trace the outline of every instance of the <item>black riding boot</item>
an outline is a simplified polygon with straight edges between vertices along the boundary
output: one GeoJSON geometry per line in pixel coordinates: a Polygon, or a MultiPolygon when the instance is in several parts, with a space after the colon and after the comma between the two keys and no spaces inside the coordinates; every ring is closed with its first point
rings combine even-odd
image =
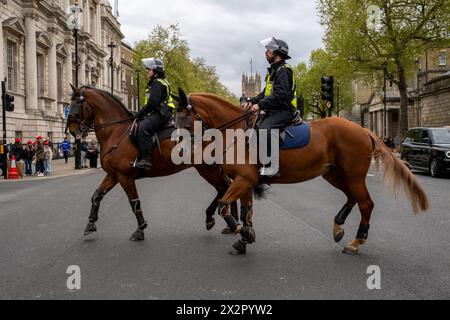
{"type": "Polygon", "coordinates": [[[155,137],[153,137],[147,141],[143,141],[139,143],[139,146],[141,151],[142,159],[138,162],[136,164],[136,168],[147,170],[151,170],[152,164],[152,151],[155,141],[155,137]]]}

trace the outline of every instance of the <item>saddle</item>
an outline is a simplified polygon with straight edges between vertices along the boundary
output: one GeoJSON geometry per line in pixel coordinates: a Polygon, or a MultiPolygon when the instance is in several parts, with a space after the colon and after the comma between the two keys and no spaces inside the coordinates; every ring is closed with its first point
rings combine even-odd
{"type": "MultiPolygon", "coordinates": [[[[175,126],[175,119],[173,115],[172,117],[162,130],[161,130],[156,134],[154,135],[156,140],[155,148],[157,147],[161,153],[160,146],[160,142],[172,136],[172,133],[177,129],[175,126]]],[[[131,129],[129,135],[130,140],[134,147],[135,146],[139,151],[138,138],[139,127],[140,123],[136,120],[131,129]]]]}
{"type": "Polygon", "coordinates": [[[287,127],[279,129],[280,135],[280,150],[298,149],[309,145],[310,141],[310,123],[304,123],[299,110],[294,115],[290,123],[287,127]]]}
{"type": "Polygon", "coordinates": [[[289,131],[289,128],[299,126],[303,124],[303,119],[302,119],[300,111],[296,111],[292,120],[291,121],[291,122],[286,128],[280,129],[280,141],[283,145],[286,139],[286,134],[287,134],[292,138],[294,138],[294,134],[289,131]]]}

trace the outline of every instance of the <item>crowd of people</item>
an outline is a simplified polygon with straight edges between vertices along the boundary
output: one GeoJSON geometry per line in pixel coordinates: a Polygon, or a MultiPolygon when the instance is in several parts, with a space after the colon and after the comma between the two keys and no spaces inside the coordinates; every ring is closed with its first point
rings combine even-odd
{"type": "MultiPolygon", "coordinates": [[[[74,148],[72,143],[66,139],[61,143],[54,143],[46,139],[41,136],[37,136],[34,142],[30,140],[24,145],[20,138],[16,138],[14,144],[2,144],[2,153],[6,151],[7,165],[2,160],[3,158],[0,154],[0,170],[3,172],[6,168],[10,168],[14,156],[16,168],[18,173],[21,178],[25,176],[34,176],[43,177],[52,175],[52,161],[55,159],[64,158],[67,165],[74,148]]],[[[99,151],[96,143],[92,142],[90,144],[85,141],[81,142],[82,168],[88,168],[86,160],[90,159],[92,168],[92,159],[97,160],[99,151]]]]}

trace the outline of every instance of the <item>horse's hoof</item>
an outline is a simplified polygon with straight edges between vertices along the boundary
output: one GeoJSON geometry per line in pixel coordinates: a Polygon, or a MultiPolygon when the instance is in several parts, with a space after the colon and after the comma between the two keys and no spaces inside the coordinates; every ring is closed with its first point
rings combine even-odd
{"type": "Polygon", "coordinates": [[[95,223],[89,223],[86,228],[84,234],[84,236],[87,236],[98,231],[97,230],[95,223]]]}
{"type": "Polygon", "coordinates": [[[246,253],[246,243],[240,240],[234,244],[231,246],[234,248],[229,251],[230,255],[238,256],[247,254],[246,253]]]}
{"type": "Polygon", "coordinates": [[[206,223],[206,227],[207,231],[208,231],[212,230],[215,225],[215,219],[212,219],[212,221],[206,223]]]}
{"type": "Polygon", "coordinates": [[[227,227],[223,229],[221,233],[224,235],[234,235],[234,233],[232,232],[230,228],[227,227]]]}
{"type": "Polygon", "coordinates": [[[144,231],[140,230],[137,230],[132,236],[130,239],[132,241],[144,241],[145,239],[144,231]]]}
{"type": "Polygon", "coordinates": [[[339,230],[335,235],[334,233],[334,239],[336,243],[339,243],[343,238],[345,234],[345,233],[344,229],[339,230]]]}
{"type": "Polygon", "coordinates": [[[246,243],[251,244],[255,242],[256,242],[256,236],[255,232],[253,228],[249,226],[244,226],[241,231],[240,233],[242,237],[246,242],[246,243]]]}
{"type": "Polygon", "coordinates": [[[359,249],[355,247],[351,246],[349,246],[349,245],[345,247],[343,251],[344,254],[352,255],[356,255],[359,254],[359,249]]]}

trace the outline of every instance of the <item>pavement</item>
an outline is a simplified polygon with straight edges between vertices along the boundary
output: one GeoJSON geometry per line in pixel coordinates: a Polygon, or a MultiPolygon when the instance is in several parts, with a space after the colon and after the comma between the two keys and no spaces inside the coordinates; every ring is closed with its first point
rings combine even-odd
{"type": "Polygon", "coordinates": [[[0,177],[0,183],[19,183],[25,181],[32,181],[49,180],[57,178],[67,177],[81,175],[91,174],[97,171],[99,169],[84,168],[80,170],[75,170],[75,157],[70,157],[67,164],[66,164],[64,159],[52,160],[52,172],[50,176],[41,177],[35,176],[25,176],[21,179],[17,180],[6,180],[0,177]]]}
{"type": "Polygon", "coordinates": [[[90,198],[105,174],[99,170],[90,174],[43,181],[30,180],[22,183],[0,184],[0,299],[137,299],[228,300],[364,299],[443,299],[450,299],[450,205],[449,200],[450,178],[435,179],[423,174],[416,175],[430,198],[431,210],[415,217],[404,195],[395,198],[391,190],[383,184],[379,173],[372,169],[366,181],[375,203],[368,243],[357,257],[342,254],[343,246],[355,237],[361,217],[356,208],[345,225],[346,234],[341,244],[334,243],[331,232],[333,218],[346,201],[344,196],[320,178],[303,184],[273,186],[266,200],[256,202],[254,219],[257,242],[249,248],[246,256],[232,257],[227,253],[238,237],[220,235],[225,223],[216,216],[217,226],[208,233],[205,228],[205,210],[215,195],[214,189],[206,184],[193,169],[174,176],[137,181],[144,214],[149,223],[144,242],[132,243],[128,239],[137,227],[125,193],[118,185],[102,202],[97,233],[83,238],[90,210],[90,198]],[[81,290],[68,290],[69,266],[79,266],[81,273],[81,290]],[[381,271],[381,290],[370,290],[367,286],[370,276],[368,268],[377,265],[381,271]]]}

